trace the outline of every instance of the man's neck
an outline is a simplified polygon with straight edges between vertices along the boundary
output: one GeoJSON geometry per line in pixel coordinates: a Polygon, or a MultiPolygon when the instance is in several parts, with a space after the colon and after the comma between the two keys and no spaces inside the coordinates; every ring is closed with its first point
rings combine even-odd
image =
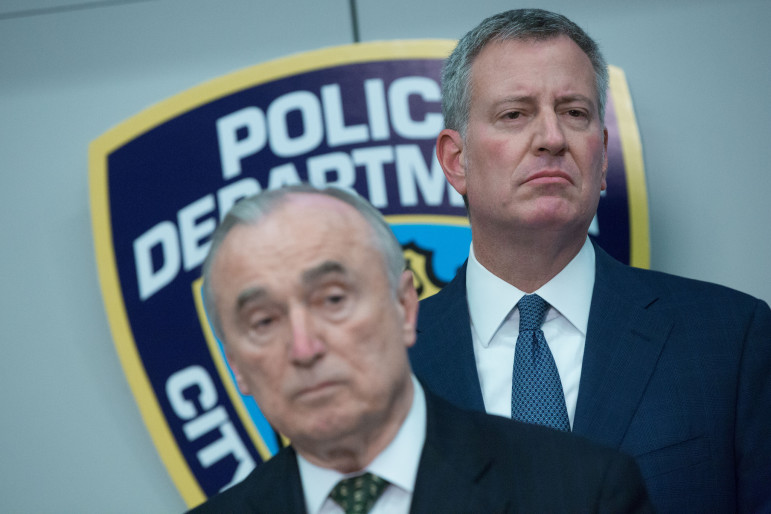
{"type": "Polygon", "coordinates": [[[407,416],[412,405],[414,389],[409,373],[402,389],[395,394],[388,416],[372,420],[364,427],[327,443],[315,443],[311,446],[305,445],[298,441],[291,442],[297,452],[314,465],[335,470],[344,474],[353,473],[364,469],[387,447],[396,436],[407,416]]]}
{"type": "Polygon", "coordinates": [[[472,228],[472,241],[476,260],[495,275],[518,289],[527,293],[532,293],[551,280],[578,254],[586,239],[586,233],[566,237],[564,233],[543,230],[536,233],[522,233],[510,234],[506,237],[487,238],[475,233],[472,228]]]}

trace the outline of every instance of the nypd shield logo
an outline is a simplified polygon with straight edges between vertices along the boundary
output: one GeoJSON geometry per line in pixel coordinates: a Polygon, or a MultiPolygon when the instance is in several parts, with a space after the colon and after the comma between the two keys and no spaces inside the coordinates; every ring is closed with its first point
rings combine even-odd
{"type": "MultiPolygon", "coordinates": [[[[94,140],[90,149],[90,177],[93,230],[101,287],[114,341],[130,385],[156,447],[186,503],[192,506],[237,482],[286,444],[265,420],[253,398],[241,396],[224,359],[221,343],[212,334],[202,305],[200,272],[212,232],[231,206],[246,195],[299,182],[346,188],[358,192],[384,213],[402,245],[422,298],[434,293],[450,280],[467,256],[471,238],[462,199],[446,182],[434,154],[435,139],[442,126],[439,79],[442,61],[454,47],[454,40],[422,40],[360,44],[319,50],[254,66],[194,87],[145,110],[94,140]]],[[[648,267],[647,205],[639,138],[623,73],[612,67],[610,99],[606,121],[610,135],[609,149],[608,192],[603,198],[590,235],[622,262],[648,267]]]]}

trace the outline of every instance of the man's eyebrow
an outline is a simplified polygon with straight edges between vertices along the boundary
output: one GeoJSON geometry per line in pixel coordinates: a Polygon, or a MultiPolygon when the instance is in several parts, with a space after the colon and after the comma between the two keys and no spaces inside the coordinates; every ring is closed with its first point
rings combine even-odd
{"type": "Polygon", "coordinates": [[[305,271],[302,275],[302,282],[305,284],[310,284],[318,280],[322,277],[329,274],[336,273],[346,275],[347,274],[347,270],[343,264],[337,261],[325,261],[319,265],[305,271]]]}
{"type": "Polygon", "coordinates": [[[241,292],[238,296],[236,302],[236,308],[238,312],[247,304],[254,301],[258,301],[268,296],[267,290],[261,287],[252,287],[241,292]]]}
{"type": "Polygon", "coordinates": [[[568,94],[570,95],[565,95],[558,98],[558,103],[568,103],[576,101],[584,102],[592,106],[595,106],[595,100],[590,97],[580,94],[568,94]]]}
{"type": "MultiPolygon", "coordinates": [[[[534,103],[537,101],[535,97],[531,95],[512,95],[500,99],[494,103],[495,107],[507,104],[524,103],[534,103]]],[[[593,106],[595,105],[595,100],[590,97],[580,94],[567,94],[558,97],[557,102],[561,104],[575,101],[579,101],[587,103],[593,106]]]]}
{"type": "Polygon", "coordinates": [[[512,95],[501,98],[494,103],[495,106],[512,103],[531,103],[535,102],[534,96],[530,95],[512,95]]]}

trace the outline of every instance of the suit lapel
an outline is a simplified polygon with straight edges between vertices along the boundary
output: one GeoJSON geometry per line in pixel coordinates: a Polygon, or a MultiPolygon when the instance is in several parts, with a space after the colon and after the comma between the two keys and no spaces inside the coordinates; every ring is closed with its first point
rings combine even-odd
{"type": "Polygon", "coordinates": [[[457,406],[471,410],[484,411],[484,403],[477,371],[473,347],[466,294],[466,263],[459,270],[454,279],[437,294],[421,302],[417,329],[418,337],[417,343],[410,350],[410,357],[414,372],[427,387],[457,406]]]}
{"type": "Polygon", "coordinates": [[[646,284],[637,279],[632,270],[616,261],[595,245],[596,259],[596,277],[591,306],[573,432],[614,447],[620,445],[643,394],[673,323],[671,318],[650,308],[659,298],[646,284]]]}
{"type": "Polygon", "coordinates": [[[253,512],[280,512],[290,514],[306,514],[305,502],[295,450],[291,446],[284,449],[264,464],[264,469],[260,480],[254,487],[250,495],[251,501],[250,506],[253,512]]]}
{"type": "Polygon", "coordinates": [[[494,463],[488,447],[483,446],[484,436],[474,432],[474,428],[463,416],[463,412],[443,403],[426,390],[427,416],[426,438],[418,469],[410,512],[414,513],[433,512],[499,512],[510,511],[505,499],[511,497],[511,494],[495,494],[479,484],[489,478],[489,473],[493,472],[494,463]]]}

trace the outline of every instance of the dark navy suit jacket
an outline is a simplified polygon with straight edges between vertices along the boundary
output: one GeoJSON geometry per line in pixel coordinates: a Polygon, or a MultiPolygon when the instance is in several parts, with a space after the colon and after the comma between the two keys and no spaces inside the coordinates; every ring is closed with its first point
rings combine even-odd
{"type": "MultiPolygon", "coordinates": [[[[765,302],[724,287],[623,265],[596,246],[596,279],[592,299],[573,432],[632,455],[639,464],[655,508],[661,512],[771,512],[771,312],[765,302]]],[[[428,388],[458,406],[483,411],[484,406],[474,358],[466,297],[465,264],[452,282],[435,295],[420,302],[417,344],[409,351],[414,373],[428,388]]]]}
{"type": "MultiPolygon", "coordinates": [[[[505,418],[460,410],[426,391],[427,417],[426,439],[420,460],[410,512],[415,513],[567,513],[650,513],[652,509],[638,468],[630,457],[565,433],[512,421],[505,418]]],[[[305,513],[305,503],[296,457],[290,446],[253,471],[246,479],[194,510],[195,514],[210,513],[305,513]]]]}

